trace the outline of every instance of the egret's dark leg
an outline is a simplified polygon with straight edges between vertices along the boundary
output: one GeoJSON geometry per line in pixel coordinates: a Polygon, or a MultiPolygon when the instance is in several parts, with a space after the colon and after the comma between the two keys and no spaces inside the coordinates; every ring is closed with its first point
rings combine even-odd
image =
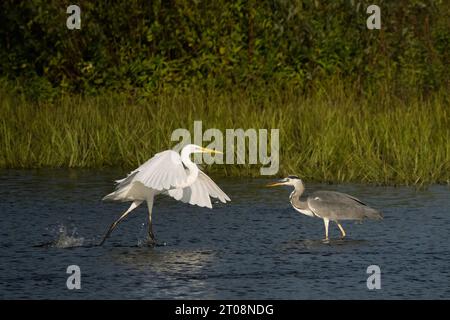
{"type": "Polygon", "coordinates": [[[148,234],[149,242],[154,244],[155,242],[156,244],[156,239],[153,232],[152,223],[150,219],[148,229],[148,234]]]}
{"type": "Polygon", "coordinates": [[[112,224],[105,235],[102,240],[99,244],[99,246],[101,246],[109,236],[115,228],[128,214],[142,203],[142,201],[134,201],[126,212],[125,212],[113,223],[112,224]]]}
{"type": "Polygon", "coordinates": [[[152,212],[153,202],[153,198],[152,198],[148,200],[147,199],[148,211],[149,209],[148,218],[148,244],[152,246],[154,246],[156,243],[156,239],[153,232],[152,219],[152,212]]]}

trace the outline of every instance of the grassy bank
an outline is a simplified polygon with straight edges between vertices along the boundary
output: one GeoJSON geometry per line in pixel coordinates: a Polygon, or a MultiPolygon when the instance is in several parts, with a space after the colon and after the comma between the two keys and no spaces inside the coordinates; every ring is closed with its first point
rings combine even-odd
{"type": "MultiPolygon", "coordinates": [[[[441,92],[425,98],[399,98],[382,90],[373,95],[357,96],[336,81],[316,88],[312,94],[305,96],[293,88],[266,88],[257,90],[208,92],[199,90],[164,92],[149,98],[140,99],[113,93],[106,93],[94,97],[66,96],[49,103],[33,103],[16,94],[9,94],[7,89],[0,89],[0,168],[124,166],[131,169],[157,152],[175,145],[169,138],[176,127],[192,130],[194,120],[203,120],[203,130],[214,127],[224,131],[228,128],[280,128],[280,175],[295,173],[309,180],[340,182],[370,182],[392,184],[448,183],[450,179],[450,113],[448,96],[441,92]]],[[[213,165],[207,169],[217,175],[240,176],[258,176],[260,165],[213,165]]]]}

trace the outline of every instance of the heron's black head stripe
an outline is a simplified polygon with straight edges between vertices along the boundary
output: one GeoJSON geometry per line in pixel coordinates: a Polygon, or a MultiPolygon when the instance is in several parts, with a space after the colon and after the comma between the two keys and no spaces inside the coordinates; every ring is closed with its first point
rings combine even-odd
{"type": "Polygon", "coordinates": [[[288,178],[291,179],[301,179],[297,176],[293,175],[289,175],[288,178]]]}

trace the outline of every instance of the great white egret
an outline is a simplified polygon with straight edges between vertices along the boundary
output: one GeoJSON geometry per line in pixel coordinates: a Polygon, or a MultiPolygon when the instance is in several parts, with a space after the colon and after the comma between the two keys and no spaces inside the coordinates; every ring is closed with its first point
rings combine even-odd
{"type": "Polygon", "coordinates": [[[193,144],[188,144],[182,149],[180,154],[172,150],[168,150],[158,153],[131,173],[125,178],[117,181],[116,190],[103,198],[103,200],[120,201],[120,202],[133,201],[130,206],[110,227],[99,245],[102,245],[106,239],[118,224],[133,210],[145,201],[147,202],[148,210],[148,227],[149,245],[155,245],[155,238],[152,227],[152,210],[155,196],[159,194],[164,194],[186,203],[203,207],[212,208],[210,197],[216,198],[225,203],[231,199],[204,173],[198,169],[197,165],[190,160],[190,155],[194,153],[221,153],[221,152],[201,147],[193,144]]]}
{"type": "Polygon", "coordinates": [[[305,201],[299,200],[304,191],[305,187],[301,179],[296,176],[289,176],[278,182],[267,185],[270,187],[284,185],[293,186],[294,190],[290,196],[290,202],[294,209],[299,212],[308,216],[322,218],[325,226],[325,240],[328,240],[328,228],[330,219],[336,223],[340,230],[343,238],[347,235],[338,220],[354,220],[373,219],[378,220],[383,218],[381,212],[368,206],[360,200],[348,194],[332,191],[317,191],[308,196],[305,201]]]}

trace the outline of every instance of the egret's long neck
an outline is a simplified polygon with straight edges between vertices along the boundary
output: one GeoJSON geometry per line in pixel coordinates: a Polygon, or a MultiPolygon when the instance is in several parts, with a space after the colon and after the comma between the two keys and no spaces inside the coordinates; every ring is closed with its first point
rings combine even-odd
{"type": "Polygon", "coordinates": [[[186,181],[179,185],[178,188],[184,188],[189,186],[193,184],[197,178],[199,173],[199,170],[195,163],[193,163],[190,159],[190,154],[191,154],[190,150],[183,149],[181,152],[181,160],[183,163],[188,169],[188,175],[186,181]]]}

